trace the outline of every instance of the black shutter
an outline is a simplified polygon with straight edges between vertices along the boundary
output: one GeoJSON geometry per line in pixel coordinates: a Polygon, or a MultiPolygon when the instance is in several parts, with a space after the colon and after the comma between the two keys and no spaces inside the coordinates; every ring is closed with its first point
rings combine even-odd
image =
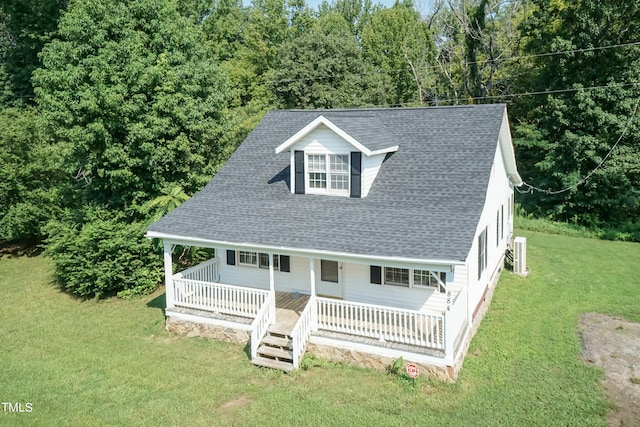
{"type": "Polygon", "coordinates": [[[362,152],[351,152],[351,187],[350,197],[357,198],[361,198],[361,174],[362,152]]]}
{"type": "Polygon", "coordinates": [[[304,163],[304,151],[294,151],[294,160],[295,182],[295,194],[305,194],[305,186],[304,163]]]}
{"type": "Polygon", "coordinates": [[[227,264],[230,265],[235,265],[235,254],[236,254],[235,250],[228,250],[226,251],[227,259],[227,264]]]}
{"type": "Polygon", "coordinates": [[[279,264],[279,268],[281,272],[290,272],[290,257],[285,255],[280,255],[279,264]]]}
{"type": "Polygon", "coordinates": [[[378,266],[375,266],[371,265],[370,268],[370,283],[375,284],[382,284],[382,267],[378,266]]]}

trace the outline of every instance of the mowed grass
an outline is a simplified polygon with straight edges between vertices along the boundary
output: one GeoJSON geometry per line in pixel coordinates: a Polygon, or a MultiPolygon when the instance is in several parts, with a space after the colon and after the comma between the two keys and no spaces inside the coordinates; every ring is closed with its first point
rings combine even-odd
{"type": "Polygon", "coordinates": [[[306,358],[308,369],[289,374],[253,367],[243,346],[168,334],[164,329],[164,295],[160,292],[145,298],[132,300],[80,301],[60,292],[51,282],[50,265],[46,257],[0,258],[0,402],[32,403],[32,412],[9,413],[0,404],[0,425],[174,425],[195,426],[204,425],[272,426],[337,425],[401,426],[410,425],[467,426],[604,426],[609,403],[599,384],[603,372],[584,364],[580,357],[581,345],[576,326],[581,312],[602,312],[640,322],[640,245],[520,231],[528,240],[529,278],[521,278],[505,271],[495,292],[493,303],[474,340],[457,382],[451,384],[419,378],[414,388],[408,380],[378,372],[306,358]]]}

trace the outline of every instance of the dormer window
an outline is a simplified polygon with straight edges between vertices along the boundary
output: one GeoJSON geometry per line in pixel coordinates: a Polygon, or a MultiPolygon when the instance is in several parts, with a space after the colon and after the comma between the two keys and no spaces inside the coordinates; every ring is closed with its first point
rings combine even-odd
{"type": "Polygon", "coordinates": [[[349,195],[349,183],[350,179],[349,168],[349,154],[309,154],[307,157],[308,173],[307,174],[309,193],[320,192],[326,192],[340,194],[349,195]]]}
{"type": "Polygon", "coordinates": [[[399,146],[394,144],[395,136],[388,133],[383,125],[378,125],[375,130],[371,130],[371,117],[356,114],[351,117],[335,116],[340,126],[321,115],[312,121],[277,147],[276,154],[289,150],[290,156],[290,191],[296,194],[321,194],[357,198],[366,197],[387,155],[398,150],[399,146]]]}

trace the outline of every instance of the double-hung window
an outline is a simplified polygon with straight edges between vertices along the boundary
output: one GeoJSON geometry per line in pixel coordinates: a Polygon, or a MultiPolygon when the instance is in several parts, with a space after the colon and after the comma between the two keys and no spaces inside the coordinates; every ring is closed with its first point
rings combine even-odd
{"type": "Polygon", "coordinates": [[[384,284],[409,287],[409,269],[389,267],[384,268],[385,273],[384,278],[384,284]]]}
{"type": "MultiPolygon", "coordinates": [[[[238,251],[238,264],[243,266],[260,267],[258,268],[269,269],[270,260],[271,256],[266,253],[259,253],[251,251],[238,251]]],[[[279,256],[274,254],[274,270],[279,270],[279,256]]]]}
{"type": "Polygon", "coordinates": [[[309,182],[309,188],[314,189],[327,189],[326,155],[309,155],[308,158],[309,182]]]}
{"type": "Polygon", "coordinates": [[[446,277],[444,273],[438,272],[433,272],[426,270],[390,267],[384,267],[384,274],[381,281],[372,279],[372,283],[388,285],[399,286],[414,288],[424,287],[437,288],[441,293],[445,291],[444,285],[440,284],[446,282],[446,277]],[[440,281],[438,280],[437,275],[440,279],[440,281]]]}
{"type": "MultiPolygon", "coordinates": [[[[269,268],[271,256],[269,254],[265,253],[259,253],[259,268],[267,269],[269,268]]],[[[274,265],[274,270],[279,270],[279,256],[277,255],[273,255],[274,265]]]]}
{"type": "Polygon", "coordinates": [[[349,194],[349,154],[310,154],[307,156],[308,186],[311,191],[317,191],[340,194],[349,194]]]}
{"type": "Polygon", "coordinates": [[[257,256],[256,252],[246,251],[238,251],[238,264],[240,265],[251,266],[256,266],[257,264],[257,256]]]}

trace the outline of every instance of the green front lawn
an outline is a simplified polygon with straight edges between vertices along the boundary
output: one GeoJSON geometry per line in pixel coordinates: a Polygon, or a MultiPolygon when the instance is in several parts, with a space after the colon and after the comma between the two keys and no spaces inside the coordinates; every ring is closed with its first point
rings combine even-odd
{"type": "Polygon", "coordinates": [[[583,364],[580,359],[580,339],[575,326],[581,313],[591,311],[623,316],[632,321],[640,321],[640,287],[636,286],[640,271],[640,245],[520,231],[528,240],[529,277],[524,279],[505,272],[497,288],[491,308],[478,331],[457,382],[449,385],[420,377],[414,389],[409,381],[386,374],[307,358],[309,369],[289,375],[251,366],[245,348],[204,339],[175,336],[164,331],[163,293],[136,300],[79,301],[59,291],[51,282],[49,261],[43,257],[0,258],[0,402],[31,403],[32,412],[10,413],[0,403],[0,425],[264,425],[366,425],[510,426],[543,425],[574,426],[604,425],[609,404],[599,384],[603,372],[583,364]]]}

